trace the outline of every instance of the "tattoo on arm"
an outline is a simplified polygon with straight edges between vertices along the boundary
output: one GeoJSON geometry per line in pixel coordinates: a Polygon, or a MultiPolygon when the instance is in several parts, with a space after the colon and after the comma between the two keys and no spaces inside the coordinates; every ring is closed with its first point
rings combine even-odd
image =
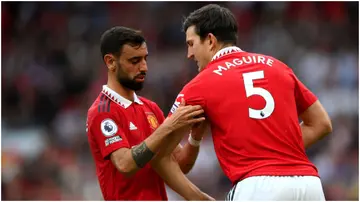
{"type": "Polygon", "coordinates": [[[147,163],[153,158],[154,154],[147,146],[144,141],[142,143],[136,146],[131,149],[132,156],[136,164],[139,168],[143,168],[146,164],[147,163]]]}

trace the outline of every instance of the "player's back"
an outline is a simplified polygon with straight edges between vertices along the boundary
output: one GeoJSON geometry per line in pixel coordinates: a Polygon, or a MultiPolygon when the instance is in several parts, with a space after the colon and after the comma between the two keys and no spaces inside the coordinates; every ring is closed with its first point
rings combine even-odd
{"type": "Polygon", "coordinates": [[[269,56],[244,52],[224,56],[210,63],[207,68],[192,81],[193,85],[203,86],[203,96],[206,103],[204,106],[206,114],[211,123],[214,145],[221,166],[231,181],[235,182],[251,176],[266,175],[318,175],[315,167],[308,159],[305,153],[297,114],[302,112],[306,104],[298,103],[302,98],[296,98],[299,96],[297,80],[291,69],[281,62],[269,56]]]}

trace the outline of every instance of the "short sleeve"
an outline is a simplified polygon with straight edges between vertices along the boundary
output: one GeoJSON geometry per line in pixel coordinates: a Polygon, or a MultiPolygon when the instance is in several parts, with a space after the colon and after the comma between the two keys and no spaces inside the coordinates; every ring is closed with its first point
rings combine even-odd
{"type": "Polygon", "coordinates": [[[294,74],[291,75],[293,76],[295,83],[295,97],[296,101],[297,111],[299,115],[301,114],[316,101],[317,101],[317,97],[298,79],[294,74]]]}
{"type": "Polygon", "coordinates": [[[177,96],[173,105],[168,115],[169,118],[175,111],[179,106],[181,102],[181,99],[184,98],[185,100],[186,105],[199,105],[203,107],[204,110],[206,107],[206,100],[205,100],[203,95],[202,94],[203,91],[201,89],[199,84],[193,83],[189,83],[189,84],[185,86],[182,90],[177,96]]]}
{"type": "Polygon", "coordinates": [[[101,152],[102,158],[106,158],[113,152],[121,148],[130,148],[127,138],[125,134],[126,134],[121,127],[120,122],[112,114],[108,113],[101,113],[97,114],[89,125],[90,134],[95,142],[98,146],[101,152]]]}

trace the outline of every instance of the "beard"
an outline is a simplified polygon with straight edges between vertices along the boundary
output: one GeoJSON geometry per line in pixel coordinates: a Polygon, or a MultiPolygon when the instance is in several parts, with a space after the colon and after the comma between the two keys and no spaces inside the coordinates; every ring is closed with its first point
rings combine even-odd
{"type": "Polygon", "coordinates": [[[128,75],[124,72],[119,64],[118,63],[117,71],[118,69],[116,77],[119,83],[126,88],[130,89],[131,90],[138,91],[142,89],[143,87],[144,82],[138,82],[137,83],[136,78],[141,75],[145,76],[146,74],[146,72],[141,72],[133,78],[132,79],[128,77],[128,75]]]}
{"type": "Polygon", "coordinates": [[[143,83],[145,82],[137,82],[136,83],[135,78],[133,80],[126,78],[119,78],[118,76],[118,80],[121,85],[127,88],[132,90],[137,91],[141,90],[143,87],[143,83]]]}

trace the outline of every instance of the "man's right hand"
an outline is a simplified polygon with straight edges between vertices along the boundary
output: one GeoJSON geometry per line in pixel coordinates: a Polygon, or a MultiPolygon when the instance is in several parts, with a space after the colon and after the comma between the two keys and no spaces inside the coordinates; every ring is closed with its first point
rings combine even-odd
{"type": "Polygon", "coordinates": [[[204,111],[200,105],[196,105],[192,106],[191,105],[185,106],[185,102],[183,98],[180,105],[172,115],[165,120],[163,124],[164,124],[168,127],[173,131],[174,131],[185,126],[189,126],[196,123],[199,123],[205,120],[205,117],[196,117],[204,113],[204,111]]]}

